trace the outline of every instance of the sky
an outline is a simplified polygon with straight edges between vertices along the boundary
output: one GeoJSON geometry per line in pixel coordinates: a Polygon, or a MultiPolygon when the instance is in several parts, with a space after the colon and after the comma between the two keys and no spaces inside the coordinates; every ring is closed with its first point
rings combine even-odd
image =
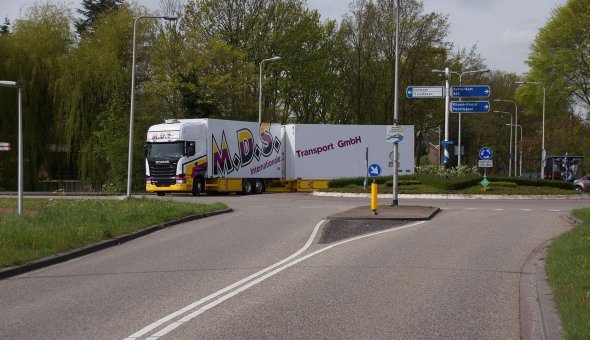
{"type": "MultiPolygon", "coordinates": [[[[494,70],[499,70],[521,74],[528,72],[528,66],[524,64],[539,28],[543,27],[551,16],[553,9],[566,3],[566,0],[422,0],[426,12],[437,12],[444,15],[448,15],[450,26],[450,33],[447,40],[453,43],[456,49],[461,48],[469,49],[477,43],[477,50],[485,60],[488,67],[494,70]]],[[[309,8],[318,10],[323,19],[335,19],[339,21],[348,10],[350,1],[346,0],[307,0],[309,8]]],[[[20,11],[33,4],[35,0],[0,0],[0,21],[7,17],[12,21],[20,17],[20,11]]],[[[159,7],[159,0],[137,0],[138,3],[156,11],[159,7]]],[[[80,8],[80,0],[52,0],[73,9],[80,8]]]]}

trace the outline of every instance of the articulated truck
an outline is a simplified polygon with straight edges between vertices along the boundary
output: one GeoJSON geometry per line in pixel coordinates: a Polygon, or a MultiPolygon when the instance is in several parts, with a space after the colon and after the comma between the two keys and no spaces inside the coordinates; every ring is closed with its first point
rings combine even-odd
{"type": "MultiPolygon", "coordinates": [[[[255,194],[267,191],[308,191],[325,188],[330,179],[367,176],[368,165],[378,164],[383,171],[382,176],[391,176],[393,172],[393,145],[386,141],[387,126],[381,125],[276,124],[212,119],[179,119],[149,127],[145,148],[146,176],[146,191],[159,194],[187,192],[192,194],[234,192],[246,194],[255,194]]],[[[403,125],[403,141],[399,143],[399,174],[414,174],[414,130],[412,125],[403,125]]]]}

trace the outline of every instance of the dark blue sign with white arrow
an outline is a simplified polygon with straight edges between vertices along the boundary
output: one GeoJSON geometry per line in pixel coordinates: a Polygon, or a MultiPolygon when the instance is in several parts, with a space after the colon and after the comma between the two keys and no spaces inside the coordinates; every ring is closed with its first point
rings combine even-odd
{"type": "Polygon", "coordinates": [[[377,164],[371,164],[368,169],[369,175],[372,177],[376,177],[380,175],[382,170],[380,166],[377,164]]]}
{"type": "Polygon", "coordinates": [[[490,110],[490,105],[489,101],[454,101],[450,103],[450,111],[453,113],[488,113],[490,110]]]}
{"type": "Polygon", "coordinates": [[[490,86],[486,85],[473,85],[469,86],[455,86],[451,87],[451,98],[488,98],[491,92],[490,90],[490,86]]]}
{"type": "Polygon", "coordinates": [[[491,148],[489,147],[482,147],[479,152],[479,156],[481,160],[488,160],[492,159],[493,153],[491,148]]]}

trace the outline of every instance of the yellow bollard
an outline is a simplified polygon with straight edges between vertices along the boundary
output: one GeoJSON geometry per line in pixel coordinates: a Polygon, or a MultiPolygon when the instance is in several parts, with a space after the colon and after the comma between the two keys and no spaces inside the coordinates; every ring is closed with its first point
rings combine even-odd
{"type": "Polygon", "coordinates": [[[374,215],[377,215],[378,199],[378,195],[377,197],[378,191],[378,184],[375,182],[374,181],[371,185],[371,211],[372,209],[374,215]]]}

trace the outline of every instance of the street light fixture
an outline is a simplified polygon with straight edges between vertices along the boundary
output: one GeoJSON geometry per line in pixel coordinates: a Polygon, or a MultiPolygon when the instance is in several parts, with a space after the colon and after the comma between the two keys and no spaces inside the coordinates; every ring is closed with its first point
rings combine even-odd
{"type": "Polygon", "coordinates": [[[262,122],[262,71],[263,63],[269,61],[273,61],[281,59],[281,57],[279,56],[274,56],[274,57],[262,60],[259,65],[260,67],[259,89],[259,118],[258,120],[259,126],[262,122]]]}
{"type": "Polygon", "coordinates": [[[165,16],[139,16],[134,20],[133,31],[132,56],[132,70],[131,87],[130,110],[129,140],[128,151],[128,166],[127,189],[127,193],[126,195],[127,199],[131,198],[132,169],[133,153],[133,145],[134,123],[134,100],[135,78],[135,65],[136,43],[136,30],[137,22],[141,19],[162,19],[170,21],[176,21],[179,17],[165,16]]]}
{"type": "MultiPolygon", "coordinates": [[[[518,106],[516,102],[512,100],[500,99],[494,99],[493,102],[504,102],[513,103],[515,106],[515,118],[514,125],[518,125],[518,106]]],[[[516,133],[517,135],[516,126],[515,128],[514,137],[515,141],[514,148],[514,173],[516,177],[517,171],[517,157],[518,159],[517,150],[517,138],[516,133]]]]}
{"type": "Polygon", "coordinates": [[[0,87],[18,88],[18,176],[17,174],[18,180],[18,214],[21,215],[23,214],[23,148],[22,115],[22,83],[14,81],[6,81],[2,80],[0,83],[0,87]]]}
{"type": "MultiPolygon", "coordinates": [[[[513,114],[509,112],[503,111],[493,111],[494,113],[505,114],[509,114],[510,116],[510,125],[513,125],[513,114]]],[[[512,173],[512,158],[510,154],[508,158],[509,160],[508,176],[510,177],[512,173]]],[[[509,154],[513,153],[512,152],[512,128],[510,129],[509,146],[509,154]]]]}
{"type": "Polygon", "coordinates": [[[546,96],[546,89],[543,83],[535,81],[518,81],[514,84],[521,85],[528,84],[542,86],[543,90],[543,98],[542,121],[542,143],[541,166],[541,179],[544,179],[545,173],[546,152],[545,145],[545,118],[546,96]]]}

